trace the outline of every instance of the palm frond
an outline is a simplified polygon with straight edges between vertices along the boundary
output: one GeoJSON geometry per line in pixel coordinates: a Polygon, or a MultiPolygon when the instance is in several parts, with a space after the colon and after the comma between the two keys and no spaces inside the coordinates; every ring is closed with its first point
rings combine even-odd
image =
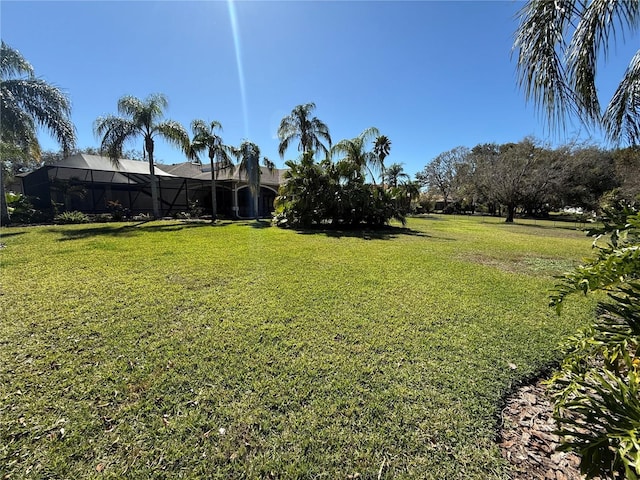
{"type": "Polygon", "coordinates": [[[163,139],[169,143],[181,148],[184,152],[188,151],[189,145],[189,136],[186,130],[179,122],[171,120],[167,120],[155,125],[154,131],[158,132],[163,139]]]}
{"type": "Polygon", "coordinates": [[[600,121],[600,108],[595,81],[598,57],[602,51],[606,60],[608,44],[615,40],[617,33],[624,35],[626,29],[637,30],[640,17],[640,1],[630,1],[592,0],[581,13],[580,18],[567,51],[567,69],[572,87],[577,97],[579,107],[584,116],[596,122],[600,121]]]}
{"type": "Polygon", "coordinates": [[[14,107],[22,110],[33,119],[34,123],[49,133],[62,147],[67,152],[72,150],[76,141],[75,129],[70,118],[71,106],[69,100],[60,89],[47,83],[43,79],[30,78],[28,79],[18,79],[6,80],[2,82],[2,92],[3,104],[13,103],[14,107]]]}
{"type": "Polygon", "coordinates": [[[620,141],[623,136],[632,144],[640,144],[640,49],[632,59],[619,86],[613,96],[603,116],[605,127],[610,137],[616,141],[620,141]]]}
{"type": "Polygon", "coordinates": [[[313,141],[311,145],[311,149],[317,151],[321,151],[327,154],[332,145],[332,141],[329,130],[326,124],[325,124],[316,117],[313,117],[310,122],[310,130],[314,132],[314,136],[313,141]],[[327,144],[328,148],[322,143],[324,140],[327,144]]]}
{"type": "Polygon", "coordinates": [[[138,126],[130,120],[112,115],[104,117],[98,117],[94,123],[94,131],[96,136],[102,137],[100,149],[101,154],[106,155],[110,158],[114,166],[118,166],[123,151],[123,147],[125,143],[140,134],[140,130],[138,126]]]}
{"type": "Polygon", "coordinates": [[[200,137],[196,136],[189,144],[185,152],[185,154],[190,161],[200,163],[201,165],[202,161],[199,155],[206,150],[207,148],[206,144],[200,137]]]}
{"type": "Polygon", "coordinates": [[[527,99],[532,101],[537,108],[545,111],[546,115],[554,126],[564,125],[567,113],[575,113],[575,97],[568,83],[562,56],[558,53],[564,51],[567,45],[563,34],[571,23],[576,7],[577,0],[554,1],[542,0],[531,0],[516,14],[520,21],[514,43],[514,50],[518,50],[517,71],[517,80],[527,99]]]}
{"type": "Polygon", "coordinates": [[[138,113],[144,109],[144,105],[142,101],[136,97],[127,95],[120,98],[117,103],[117,107],[118,113],[123,116],[134,118],[138,115],[138,113]]]}
{"type": "Polygon", "coordinates": [[[216,120],[211,120],[213,121],[209,122],[209,129],[211,133],[214,133],[216,130],[223,131],[222,123],[216,120]]]}
{"type": "Polygon", "coordinates": [[[198,155],[207,150],[212,167],[216,171],[230,169],[233,171],[234,165],[230,157],[232,149],[223,143],[222,138],[215,132],[218,130],[222,131],[222,124],[218,121],[214,120],[208,123],[203,120],[198,119],[191,122],[191,128],[194,135],[187,152],[188,158],[195,158],[199,159],[198,155]]]}
{"type": "Polygon", "coordinates": [[[361,138],[364,144],[365,143],[366,143],[373,140],[380,135],[380,134],[379,130],[375,127],[371,126],[373,127],[369,127],[362,132],[360,133],[359,138],[361,138]]]}
{"type": "Polygon", "coordinates": [[[389,138],[385,135],[380,135],[375,139],[374,148],[374,152],[380,157],[384,160],[390,153],[391,146],[391,142],[389,138]]]}
{"type": "Polygon", "coordinates": [[[12,48],[3,41],[2,40],[0,50],[0,79],[4,80],[12,77],[25,75],[31,77],[35,75],[34,70],[30,63],[25,59],[19,51],[12,48]]]}
{"type": "Polygon", "coordinates": [[[33,77],[35,73],[31,65],[22,55],[19,51],[6,44],[3,39],[0,49],[0,79],[4,80],[12,77],[23,76],[33,77]]]}
{"type": "Polygon", "coordinates": [[[2,98],[3,100],[0,104],[0,117],[2,121],[0,125],[0,140],[5,143],[14,143],[20,146],[21,150],[28,150],[31,144],[37,144],[36,125],[33,119],[19,104],[15,99],[13,94],[10,90],[5,90],[3,84],[2,89],[2,98]]]}
{"type": "Polygon", "coordinates": [[[194,136],[194,138],[204,134],[208,133],[207,123],[203,120],[199,119],[196,119],[191,122],[191,129],[194,136]]]}
{"type": "Polygon", "coordinates": [[[125,96],[119,99],[118,104],[118,111],[122,116],[129,117],[145,131],[150,134],[155,124],[162,118],[164,110],[168,107],[168,99],[162,94],[156,93],[150,95],[143,101],[133,96],[125,96]]]}
{"type": "Polygon", "coordinates": [[[245,140],[235,152],[239,160],[239,164],[238,166],[240,175],[245,174],[250,191],[254,196],[258,195],[259,191],[261,171],[259,166],[260,150],[258,146],[251,142],[245,140]]]}
{"type": "Polygon", "coordinates": [[[233,162],[228,152],[223,153],[225,154],[217,157],[218,159],[215,164],[216,171],[228,170],[232,174],[235,172],[236,166],[233,162]]]}
{"type": "Polygon", "coordinates": [[[520,24],[515,36],[514,51],[518,51],[518,82],[528,100],[532,100],[536,106],[545,113],[553,127],[565,125],[566,118],[575,115],[585,126],[602,125],[613,140],[618,141],[623,134],[633,143],[637,141],[637,111],[634,105],[634,60],[614,97],[610,102],[606,112],[602,115],[596,84],[597,63],[602,57],[606,60],[609,50],[619,37],[623,38],[627,32],[636,33],[640,27],[640,2],[636,0],[530,0],[518,13],[520,24]]]}
{"type": "Polygon", "coordinates": [[[332,144],[328,127],[316,117],[310,118],[311,114],[316,107],[313,102],[302,105],[295,106],[291,113],[282,119],[278,131],[278,137],[280,141],[279,152],[281,158],[284,158],[284,154],[293,140],[299,139],[298,149],[300,152],[317,151],[321,151],[328,155],[332,144]],[[328,143],[329,149],[324,145],[323,141],[328,143]]]}
{"type": "Polygon", "coordinates": [[[263,160],[263,164],[267,169],[270,173],[274,173],[273,172],[276,168],[276,167],[275,163],[266,157],[264,157],[263,160]]]}
{"type": "Polygon", "coordinates": [[[279,145],[278,152],[281,158],[284,158],[284,155],[290,144],[293,139],[293,136],[288,134],[282,127],[278,130],[278,135],[280,139],[280,143],[279,145]]]}

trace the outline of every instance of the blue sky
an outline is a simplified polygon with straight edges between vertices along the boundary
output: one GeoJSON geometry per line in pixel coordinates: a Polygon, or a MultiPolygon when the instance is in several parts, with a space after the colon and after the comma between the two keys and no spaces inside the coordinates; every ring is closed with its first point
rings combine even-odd
{"type": "MultiPolygon", "coordinates": [[[[232,28],[228,1],[171,2],[89,1],[59,2],[2,1],[0,8],[2,40],[18,50],[33,64],[37,75],[62,88],[71,98],[80,147],[100,145],[91,128],[97,116],[116,113],[117,99],[124,95],[143,97],[159,91],[170,99],[166,117],[181,122],[186,128],[194,118],[221,121],[225,143],[237,145],[245,138],[259,144],[262,153],[282,167],[276,134],[280,119],[299,103],[316,102],[316,115],[328,125],[334,142],[356,136],[367,127],[374,126],[393,141],[387,163],[400,162],[411,175],[423,168],[435,155],[460,145],[471,147],[479,143],[517,141],[528,135],[557,144],[570,138],[590,136],[578,124],[561,133],[550,132],[531,104],[527,105],[516,84],[515,63],[511,56],[516,13],[523,2],[341,1],[234,1],[237,36],[232,28]]],[[[637,36],[619,45],[599,73],[599,85],[603,101],[609,98],[639,43],[637,36]]],[[[159,140],[156,144],[156,154],[165,164],[185,161],[181,152],[159,140]]],[[[43,148],[58,149],[44,133],[41,137],[43,148]]],[[[298,154],[292,147],[284,159],[296,158],[298,154]]],[[[141,140],[129,147],[141,149],[141,140]]]]}

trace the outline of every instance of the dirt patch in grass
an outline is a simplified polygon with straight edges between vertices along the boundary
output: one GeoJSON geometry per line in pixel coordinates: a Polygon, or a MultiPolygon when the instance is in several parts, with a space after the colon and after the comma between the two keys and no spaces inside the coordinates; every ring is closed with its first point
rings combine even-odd
{"type": "Polygon", "coordinates": [[[470,253],[462,255],[462,259],[469,262],[493,267],[506,272],[513,273],[535,275],[555,276],[571,270],[576,266],[574,262],[566,259],[560,259],[548,257],[541,257],[529,256],[510,258],[497,258],[476,253],[470,253]]]}

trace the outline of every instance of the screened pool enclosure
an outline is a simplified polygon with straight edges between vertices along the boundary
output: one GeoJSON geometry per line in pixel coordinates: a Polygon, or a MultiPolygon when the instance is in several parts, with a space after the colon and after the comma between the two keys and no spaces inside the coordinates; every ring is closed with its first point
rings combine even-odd
{"type": "MultiPolygon", "coordinates": [[[[77,153],[56,164],[44,166],[35,171],[22,176],[22,192],[32,198],[35,208],[48,209],[55,207],[60,211],[79,211],[93,214],[108,213],[114,201],[133,214],[151,214],[153,210],[151,198],[151,179],[148,162],[121,159],[116,163],[105,157],[77,153]]],[[[154,171],[158,179],[161,214],[167,216],[189,211],[196,205],[207,214],[211,214],[211,170],[209,166],[202,166],[186,162],[174,165],[156,165],[154,171]]],[[[245,179],[237,170],[233,173],[224,170],[217,173],[216,194],[218,215],[234,218],[253,218],[251,195],[245,179]]],[[[273,210],[273,205],[282,176],[283,170],[269,171],[263,168],[258,202],[259,210],[258,215],[262,217],[269,216],[273,210]]]]}

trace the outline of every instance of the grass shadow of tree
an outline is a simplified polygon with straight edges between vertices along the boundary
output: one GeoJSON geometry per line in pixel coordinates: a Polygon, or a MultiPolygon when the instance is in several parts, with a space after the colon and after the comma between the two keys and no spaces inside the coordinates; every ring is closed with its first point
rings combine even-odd
{"type": "Polygon", "coordinates": [[[142,221],[142,222],[120,225],[120,226],[105,224],[93,227],[77,228],[68,228],[52,227],[47,231],[61,235],[58,241],[64,241],[75,240],[99,236],[122,237],[128,237],[138,235],[147,232],[174,232],[189,228],[200,228],[212,225],[207,222],[196,222],[182,221],[174,223],[164,224],[154,224],[154,221],[142,221]]]}
{"type": "Polygon", "coordinates": [[[272,224],[270,220],[257,219],[257,220],[240,221],[228,222],[238,225],[246,226],[257,229],[271,228],[272,224]]]}
{"type": "Polygon", "coordinates": [[[8,232],[0,233],[0,239],[5,238],[22,235],[26,232],[23,231],[21,232],[8,232]]]}
{"type": "Polygon", "coordinates": [[[349,226],[342,226],[333,228],[321,227],[313,228],[297,229],[296,232],[302,235],[323,235],[333,238],[341,238],[345,237],[354,238],[361,238],[364,240],[389,240],[407,235],[419,237],[432,238],[432,236],[425,233],[410,228],[389,226],[377,228],[364,228],[361,226],[347,227],[349,226]]]}
{"type": "Polygon", "coordinates": [[[546,236],[561,236],[566,234],[562,234],[558,231],[565,231],[573,232],[580,236],[587,236],[587,231],[597,227],[593,224],[584,224],[572,223],[556,222],[552,225],[528,223],[514,221],[516,222],[510,224],[502,222],[495,225],[519,228],[521,227],[526,230],[538,231],[536,234],[546,236]]]}

